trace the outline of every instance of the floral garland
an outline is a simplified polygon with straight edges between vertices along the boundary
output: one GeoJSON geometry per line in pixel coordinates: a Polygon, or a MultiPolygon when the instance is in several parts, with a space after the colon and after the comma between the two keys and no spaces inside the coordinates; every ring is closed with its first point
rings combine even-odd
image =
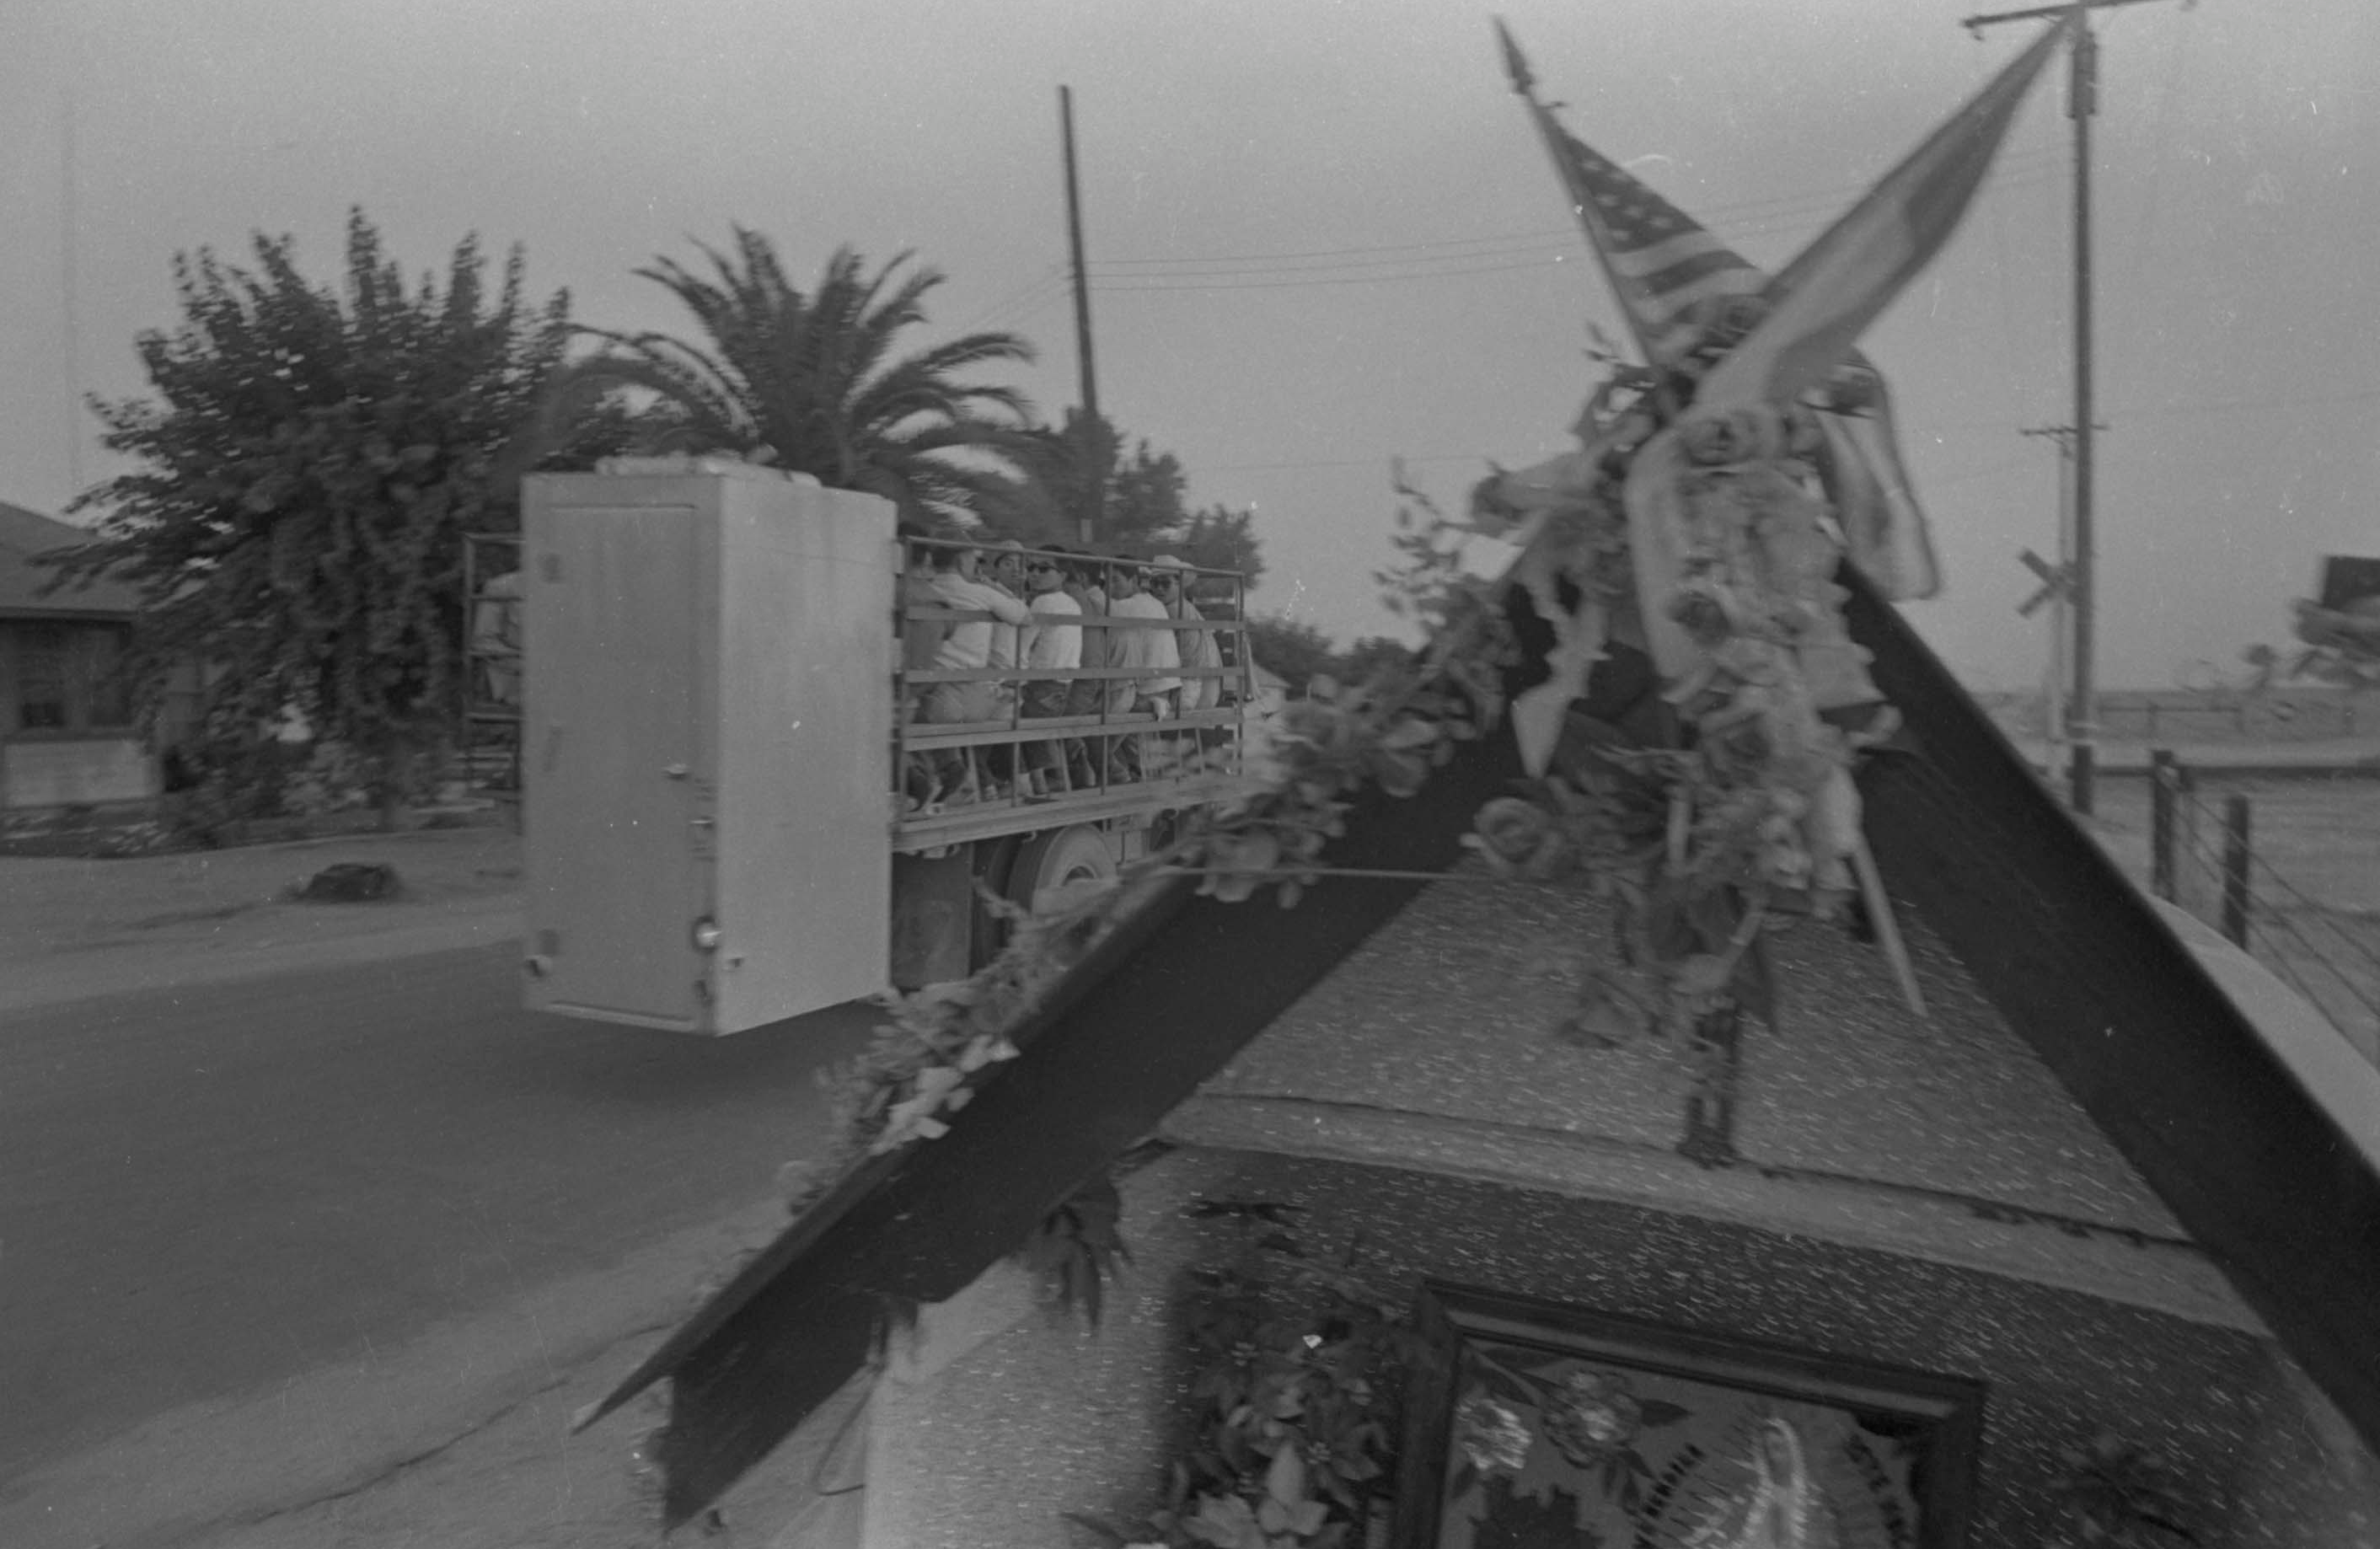
{"type": "Polygon", "coordinates": [[[1172,1470],[1164,1504],[1129,1531],[1086,1514],[1065,1514],[1114,1549],[1349,1549],[1386,1519],[1399,1436],[1402,1374],[1423,1352],[1402,1295],[1365,1274],[1354,1241],[1332,1262],[1315,1254],[1298,1228],[1296,1208],[1269,1201],[1221,1200],[1193,1203],[1190,1216],[1233,1227],[1234,1249],[1220,1264],[1193,1271],[1195,1291],[1186,1313],[1194,1410],[1190,1445],[1172,1470]]]}
{"type": "Polygon", "coordinates": [[[1610,938],[1580,966],[1578,1003],[1561,1031],[1588,1045],[1615,1046],[1656,1028],[1692,1041],[1707,1020],[1741,1010],[1776,1021],[1764,937],[1802,918],[1828,918],[1863,893],[1913,1005],[1922,1006],[1864,846],[1852,767],[1863,751],[1892,737],[1899,721],[1864,674],[1865,654],[1848,641],[1833,572],[1841,553],[1810,456],[1823,435],[1805,408],[1663,418],[1649,375],[1622,367],[1596,393],[1579,427],[1585,450],[1524,475],[1499,475],[1474,491],[1474,513],[1500,523],[1534,523],[1514,578],[1556,637],[1548,707],[1559,726],[1539,733],[1541,770],[1530,784],[1484,807],[1470,842],[1497,875],[1541,882],[1578,874],[1615,910],[1610,938]],[[1664,672],[1655,725],[1629,731],[1592,720],[1576,706],[1587,672],[1615,637],[1637,641],[1664,672]]]}

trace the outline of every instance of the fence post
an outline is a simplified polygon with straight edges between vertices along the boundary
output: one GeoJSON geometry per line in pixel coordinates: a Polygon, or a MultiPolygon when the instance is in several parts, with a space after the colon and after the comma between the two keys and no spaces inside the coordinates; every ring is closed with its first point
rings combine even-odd
{"type": "Polygon", "coordinates": [[[2202,834],[2201,809],[2197,795],[2198,780],[2196,768],[2177,759],[2174,770],[2177,807],[2178,856],[2192,863],[2187,868],[2178,866],[2176,876],[2176,902],[2190,909],[2193,900],[2204,897],[2201,877],[2206,851],[2202,834]]]}
{"type": "Polygon", "coordinates": [[[2171,903],[2176,898],[2174,854],[2176,776],[2174,755],[2170,749],[2157,748],[2151,753],[2151,884],[2154,896],[2171,903]]]}
{"type": "Polygon", "coordinates": [[[2226,798],[2222,933],[2243,950],[2248,945],[2250,829],[2250,804],[2247,796],[2234,793],[2226,798]]]}

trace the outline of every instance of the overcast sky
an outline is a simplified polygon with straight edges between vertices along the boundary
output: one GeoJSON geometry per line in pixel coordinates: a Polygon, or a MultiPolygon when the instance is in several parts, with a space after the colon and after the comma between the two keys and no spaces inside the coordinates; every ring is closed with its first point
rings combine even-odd
{"type": "MultiPolygon", "coordinates": [[[[1182,457],[1197,501],[1255,506],[1269,571],[1255,601],[1345,636],[1386,628],[1368,574],[1387,559],[1392,456],[1451,508],[1491,459],[1514,466],[1560,451],[1587,386],[1587,324],[1624,336],[1495,51],[1488,8],[1439,0],[7,0],[0,66],[0,498],[52,512],[110,468],[75,395],[139,392],[135,333],[176,322],[168,265],[176,249],[244,250],[252,230],[294,233],[307,273],[333,278],[346,209],[361,203],[410,269],[439,264],[464,233],[525,246],[537,288],[569,287],[582,321],[679,330],[674,302],[630,270],[747,223],[771,235],[798,277],[844,242],[880,260],[909,248],[951,277],[933,299],[935,333],[1005,325],[1041,349],[1020,381],[1051,419],[1076,395],[1055,94],[1075,90],[1102,406],[1120,425],[1182,457]]],[[[2380,6],[2370,0],[2170,0],[2098,14],[2105,87],[2096,149],[2103,682],[2150,687],[2285,632],[2324,552],[2380,553],[2380,6]]],[[[2025,25],[1967,36],[1971,0],[1508,0],[1501,8],[1570,127],[1770,268],[1780,264],[2022,45],[2025,25]]],[[[2044,77],[1953,247],[1869,333],[1949,576],[1946,595],[1909,614],[1977,687],[2025,687],[2039,676],[2044,623],[2013,612],[2032,586],[2015,555],[2056,544],[2054,454],[2018,430],[2070,418],[2070,187],[2062,59],[2044,77]]]]}

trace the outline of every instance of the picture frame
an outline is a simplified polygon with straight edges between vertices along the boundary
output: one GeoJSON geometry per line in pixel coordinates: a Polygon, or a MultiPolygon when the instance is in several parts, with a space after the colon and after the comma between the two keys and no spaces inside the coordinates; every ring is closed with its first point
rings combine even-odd
{"type": "Polygon", "coordinates": [[[1397,1549],[1510,1549],[1572,1544],[1607,1549],[1965,1549],[1987,1387],[1982,1382],[1434,1280],[1421,1289],[1415,1324],[1426,1351],[1409,1374],[1399,1486],[1390,1543],[1397,1549]]]}

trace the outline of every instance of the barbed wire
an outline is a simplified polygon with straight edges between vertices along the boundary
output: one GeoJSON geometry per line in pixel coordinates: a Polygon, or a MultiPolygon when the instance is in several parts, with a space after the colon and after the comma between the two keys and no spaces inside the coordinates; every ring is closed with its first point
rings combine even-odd
{"type": "MultiPolygon", "coordinates": [[[[2380,1021],[2380,1005],[2337,960],[2338,953],[2321,945],[2298,927],[2289,912],[2268,903],[2259,909],[2254,877],[2259,870],[2302,904],[2305,911],[2329,926],[2338,939],[2380,971],[2380,956],[2347,934],[2332,917],[2333,908],[2313,901],[2268,862],[2255,853],[2252,844],[2244,854],[2248,871],[2247,897],[2243,901],[2243,927],[2250,942],[2238,943],[2283,978],[2325,1016],[2331,1014],[2325,1001],[2298,972],[2300,966],[2278,938],[2281,932],[2296,944],[2301,957],[2326,971],[2343,995],[2368,1015],[2380,1021]],[[2258,954],[2250,944],[2261,937],[2266,950],[2258,954]]],[[[2183,859],[2204,869],[2221,896],[2228,897],[2232,874],[2228,851],[2219,852],[2202,836],[2218,816],[2192,793],[2177,790],[2181,805],[2175,817],[2191,820],[2178,822],[2183,859]]]]}

